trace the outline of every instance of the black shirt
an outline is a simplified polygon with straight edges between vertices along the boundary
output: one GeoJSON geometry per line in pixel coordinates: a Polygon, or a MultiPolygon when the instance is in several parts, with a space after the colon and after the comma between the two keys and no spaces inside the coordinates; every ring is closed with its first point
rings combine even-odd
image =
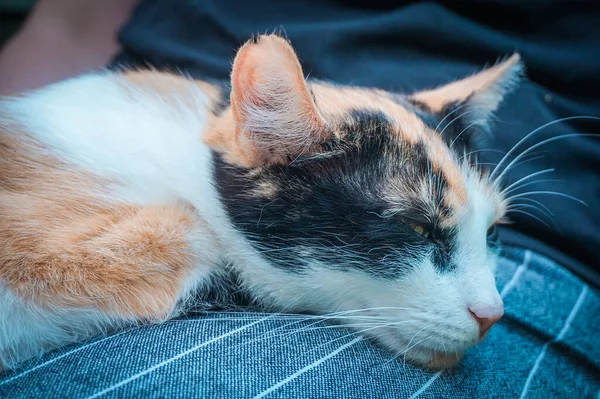
{"type": "MultiPolygon", "coordinates": [[[[481,152],[484,162],[497,162],[512,146],[528,133],[546,123],[568,116],[600,116],[600,1],[525,1],[521,0],[413,1],[256,0],[252,1],[216,0],[147,0],[140,5],[120,36],[125,51],[114,61],[118,64],[150,63],[158,67],[177,67],[199,78],[227,80],[235,50],[250,37],[259,33],[280,31],[290,39],[299,56],[305,72],[313,77],[354,85],[377,87],[392,91],[409,92],[431,87],[471,74],[501,57],[518,51],[526,64],[528,79],[506,100],[497,113],[494,134],[487,151],[481,152]]],[[[530,248],[555,259],[592,283],[600,284],[600,121],[579,119],[559,123],[542,130],[521,147],[517,154],[543,139],[568,133],[595,133],[596,137],[574,137],[553,142],[541,147],[507,175],[506,185],[541,169],[556,168],[555,172],[529,181],[553,179],[525,186],[522,191],[554,191],[575,197],[587,203],[587,207],[563,196],[534,193],[527,197],[544,205],[533,202],[521,210],[534,214],[536,218],[520,213],[509,214],[514,224],[500,233],[504,241],[530,248]]]]}

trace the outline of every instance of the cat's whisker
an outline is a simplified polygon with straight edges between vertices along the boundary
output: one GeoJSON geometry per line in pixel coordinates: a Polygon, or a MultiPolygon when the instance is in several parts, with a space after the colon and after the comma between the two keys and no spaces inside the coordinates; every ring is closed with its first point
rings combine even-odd
{"type": "MultiPolygon", "coordinates": [[[[523,159],[515,164],[513,167],[515,169],[519,166],[532,161],[545,158],[545,155],[540,155],[538,156],[534,156],[527,158],[523,159]]],[[[533,155],[541,153],[539,152],[533,152],[527,155],[533,155]]],[[[544,152],[546,151],[542,151],[540,152],[544,152]]]]}
{"type": "MultiPolygon", "coordinates": [[[[538,132],[546,128],[559,123],[564,122],[571,120],[583,119],[600,120],[600,118],[591,116],[572,116],[558,119],[547,123],[535,129],[531,132],[525,136],[512,147],[505,155],[500,161],[497,167],[491,172],[490,179],[491,179],[495,176],[496,172],[501,165],[505,162],[507,158],[513,154],[519,146],[532,136],[538,132]]],[[[507,166],[502,173],[503,175],[509,167],[507,166]]],[[[519,156],[512,160],[513,163],[519,156]]],[[[520,156],[524,154],[521,152],[520,156]]]]}
{"type": "MultiPolygon", "coordinates": [[[[291,319],[298,321],[278,327],[278,329],[287,327],[302,322],[310,320],[316,320],[319,322],[341,320],[354,320],[352,319],[365,320],[389,321],[389,317],[381,316],[358,315],[348,316],[346,315],[360,312],[376,310],[414,310],[413,308],[397,307],[375,307],[371,308],[353,309],[347,311],[335,312],[318,315],[306,315],[290,313],[269,313],[271,319],[276,319],[277,317],[288,320],[291,319]]],[[[232,312],[231,313],[243,314],[247,312],[232,312]]],[[[248,318],[253,320],[256,318],[248,318]]]]}
{"type": "Polygon", "coordinates": [[[449,146],[449,149],[452,149],[456,141],[467,131],[472,127],[478,124],[486,123],[485,122],[485,120],[478,120],[474,122],[465,127],[452,141],[449,146]]]}
{"type": "Polygon", "coordinates": [[[476,111],[475,109],[470,109],[460,114],[454,118],[444,126],[444,127],[439,133],[440,136],[442,136],[446,129],[461,118],[470,113],[472,113],[476,111]]]}
{"type": "Polygon", "coordinates": [[[407,347],[403,353],[405,357],[407,353],[408,353],[410,349],[417,347],[418,345],[435,336],[435,335],[430,333],[430,334],[426,336],[422,339],[421,340],[416,342],[410,346],[407,347]]]}
{"type": "Polygon", "coordinates": [[[504,151],[493,149],[476,149],[478,150],[473,150],[463,154],[459,159],[459,163],[460,162],[464,159],[467,158],[472,155],[475,154],[482,152],[491,152],[505,154],[507,153],[504,151]]]}
{"type": "MultiPolygon", "coordinates": [[[[399,356],[402,355],[403,350],[398,350],[400,351],[397,351],[392,355],[390,357],[387,361],[383,362],[380,366],[381,367],[385,366],[392,362],[397,361],[399,356]]],[[[403,363],[403,367],[404,366],[407,364],[403,363]]]]}
{"type": "MultiPolygon", "coordinates": [[[[317,348],[337,341],[348,337],[383,327],[394,326],[405,323],[418,322],[421,320],[406,320],[391,322],[387,319],[383,319],[378,322],[366,323],[346,323],[338,325],[323,326],[313,327],[318,324],[330,320],[334,321],[340,317],[332,316],[331,317],[323,318],[306,326],[287,332],[283,331],[279,334],[272,334],[275,332],[292,326],[299,323],[306,321],[306,319],[304,319],[277,327],[261,337],[251,341],[252,342],[260,341],[273,338],[290,336],[298,333],[314,331],[324,329],[332,329],[341,328],[354,329],[358,327],[367,327],[352,332],[318,346],[317,348]]],[[[318,318],[323,316],[314,316],[318,318]]],[[[247,344],[250,342],[246,342],[243,344],[247,344]]]]}
{"type": "Polygon", "coordinates": [[[511,205],[515,205],[519,204],[523,201],[535,204],[539,206],[551,215],[554,216],[554,213],[545,205],[541,202],[531,198],[529,198],[524,197],[519,199],[519,202],[511,202],[511,205]]]}
{"type": "Polygon", "coordinates": [[[348,338],[357,335],[362,334],[366,332],[385,327],[388,325],[386,324],[382,324],[380,325],[360,330],[351,332],[340,337],[330,340],[315,347],[315,348],[312,349],[315,350],[324,346],[329,345],[340,340],[348,338]]]}
{"type": "MultiPolygon", "coordinates": [[[[331,316],[327,317],[318,315],[286,314],[272,313],[274,314],[268,313],[263,316],[273,316],[272,319],[283,320],[297,320],[304,321],[317,320],[321,321],[338,320],[342,320],[346,319],[353,320],[388,320],[387,318],[378,316],[331,316]]],[[[233,312],[227,311],[226,314],[231,318],[238,320],[255,320],[258,318],[248,315],[249,312],[233,312]],[[236,313],[242,315],[244,316],[237,316],[236,313]]],[[[200,312],[203,314],[222,314],[222,311],[212,311],[210,312],[200,312]]],[[[222,319],[216,318],[209,321],[219,321],[223,320],[225,321],[228,319],[222,319]]],[[[186,319],[175,319],[173,320],[181,321],[186,319]]],[[[165,321],[169,322],[170,320],[165,321]]]]}
{"type": "Polygon", "coordinates": [[[353,335],[367,331],[377,328],[386,327],[390,325],[396,323],[388,323],[382,321],[375,323],[376,322],[357,324],[359,323],[351,324],[347,323],[341,324],[313,327],[316,323],[291,331],[288,333],[280,336],[289,336],[300,333],[305,332],[315,331],[323,329],[355,329],[359,327],[367,327],[357,332],[353,332],[352,335],[353,335]]]}
{"type": "Polygon", "coordinates": [[[517,190],[520,183],[525,181],[531,178],[541,175],[554,172],[555,168],[551,168],[532,173],[520,179],[513,183],[508,186],[503,190],[501,192],[502,195],[507,195],[505,194],[510,193],[513,188],[517,187],[517,190]]]}
{"type": "Polygon", "coordinates": [[[444,353],[447,353],[448,352],[447,349],[445,345],[445,341],[444,336],[440,336],[442,348],[444,353]]]}
{"type": "Polygon", "coordinates": [[[403,353],[403,362],[406,363],[406,355],[409,349],[413,347],[410,346],[412,342],[416,337],[417,335],[427,328],[431,327],[432,325],[433,324],[429,324],[427,325],[426,325],[415,333],[411,338],[406,346],[406,349],[400,354],[402,355],[403,353]]]}
{"type": "MultiPolygon", "coordinates": [[[[562,231],[559,226],[554,219],[554,213],[550,211],[550,209],[542,203],[538,201],[528,198],[520,198],[519,201],[526,201],[534,203],[532,204],[525,204],[518,202],[513,203],[507,207],[507,214],[511,212],[520,213],[526,213],[522,211],[523,208],[530,208],[535,210],[547,217],[559,233],[559,234],[563,235],[562,231]],[[540,207],[534,205],[536,204],[540,206],[540,207]]],[[[529,213],[527,213],[529,217],[530,216],[535,217],[529,213]]]]}
{"type": "Polygon", "coordinates": [[[476,168],[478,166],[493,166],[497,165],[497,163],[491,162],[479,162],[476,164],[476,168]]]}
{"type": "Polygon", "coordinates": [[[259,340],[280,339],[284,339],[293,336],[293,335],[331,329],[332,330],[352,330],[359,329],[359,333],[366,329],[377,328],[384,325],[380,323],[369,323],[367,324],[330,325],[322,326],[307,326],[296,329],[289,331],[282,331],[278,334],[270,334],[275,331],[270,332],[264,336],[259,338],[259,340]]]}
{"type": "MultiPolygon", "coordinates": [[[[553,137],[542,141],[529,147],[511,161],[506,167],[498,176],[495,180],[495,183],[498,184],[502,181],[502,177],[503,177],[514,167],[515,163],[521,159],[527,154],[533,150],[548,143],[568,138],[577,137],[597,137],[597,134],[587,133],[572,133],[553,137]]],[[[494,169],[494,173],[497,170],[498,166],[494,169]]]]}
{"type": "MultiPolygon", "coordinates": [[[[600,121],[600,117],[586,116],[573,116],[559,119],[545,124],[534,130],[528,134],[511,148],[505,156],[501,160],[496,168],[492,172],[489,179],[493,179],[496,173],[506,160],[509,155],[512,155],[521,144],[533,135],[546,128],[555,124],[571,120],[582,119],[596,120],[600,121]]],[[[554,141],[572,137],[597,137],[597,134],[585,133],[572,133],[549,138],[531,146],[525,150],[511,161],[497,177],[495,181],[501,181],[501,178],[510,170],[512,166],[526,154],[530,153],[533,150],[543,145],[554,141]]]]}
{"type": "Polygon", "coordinates": [[[506,193],[504,194],[508,195],[521,190],[526,187],[539,184],[541,183],[554,182],[560,182],[564,180],[558,179],[538,179],[540,180],[535,180],[531,182],[525,183],[521,185],[510,190],[506,193]]]}
{"type": "MultiPolygon", "coordinates": [[[[297,296],[295,300],[291,301],[289,305],[283,307],[282,312],[272,313],[265,317],[259,320],[263,322],[269,320],[276,319],[276,317],[281,315],[286,314],[285,311],[293,308],[296,304],[307,296],[312,294],[317,290],[315,289],[311,290],[308,290],[301,295],[297,296]]],[[[302,322],[303,320],[295,321],[279,327],[273,330],[274,331],[283,327],[296,324],[302,322]]]]}
{"type": "Polygon", "coordinates": [[[512,196],[507,199],[511,201],[518,198],[525,197],[531,195],[553,195],[562,197],[570,199],[579,203],[585,206],[589,205],[580,199],[570,195],[564,193],[552,191],[528,191],[530,192],[520,193],[512,196]]]}
{"type": "Polygon", "coordinates": [[[546,226],[550,228],[553,227],[546,222],[542,219],[533,214],[532,213],[517,209],[513,209],[506,213],[513,213],[511,212],[524,214],[540,222],[546,226]]]}
{"type": "MultiPolygon", "coordinates": [[[[276,317],[282,314],[283,313],[270,313],[266,316],[261,318],[256,319],[255,322],[257,324],[261,322],[263,323],[269,320],[276,320],[276,317]]],[[[314,291],[315,290],[309,290],[303,294],[299,296],[287,306],[284,307],[283,310],[285,313],[285,310],[292,308],[297,302],[306,296],[314,291]]],[[[291,323],[292,324],[298,323],[298,321],[291,323]]]]}
{"type": "Polygon", "coordinates": [[[439,128],[446,119],[453,115],[453,114],[466,107],[468,104],[465,103],[457,107],[453,110],[445,115],[444,118],[442,118],[435,128],[435,131],[438,131],[439,128]]]}
{"type": "Polygon", "coordinates": [[[518,210],[526,208],[531,209],[533,209],[541,213],[550,218],[551,218],[552,215],[551,215],[544,210],[532,204],[515,204],[515,206],[511,206],[507,207],[507,212],[509,212],[513,210],[518,210]]]}

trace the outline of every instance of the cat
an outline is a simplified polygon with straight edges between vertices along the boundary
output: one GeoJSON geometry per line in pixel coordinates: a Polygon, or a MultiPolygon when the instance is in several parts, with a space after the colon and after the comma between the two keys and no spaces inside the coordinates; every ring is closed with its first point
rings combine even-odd
{"type": "Polygon", "coordinates": [[[466,79],[407,95],[306,79],[290,42],[276,35],[262,35],[243,44],[233,62],[230,87],[154,70],[91,73],[0,100],[0,361],[4,369],[51,349],[135,323],[163,321],[189,309],[195,297],[233,279],[252,300],[273,311],[331,314],[350,327],[364,316],[380,324],[362,333],[394,353],[405,352],[406,360],[420,366],[438,369],[454,366],[465,351],[480,342],[504,311],[494,278],[498,248],[496,226],[505,221],[506,201],[498,184],[469,152],[487,134],[490,117],[519,79],[523,68],[518,53],[466,79]]]}

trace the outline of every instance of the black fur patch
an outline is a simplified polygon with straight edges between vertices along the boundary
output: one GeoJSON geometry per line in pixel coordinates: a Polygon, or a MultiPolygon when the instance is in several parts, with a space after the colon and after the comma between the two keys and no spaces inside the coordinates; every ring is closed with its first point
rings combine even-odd
{"type": "Polygon", "coordinates": [[[252,172],[248,170],[226,164],[218,154],[214,154],[214,169],[220,195],[227,211],[236,228],[275,266],[296,273],[303,273],[311,265],[340,269],[360,269],[383,278],[396,278],[410,270],[416,261],[431,256],[440,270],[449,270],[453,267],[448,260],[455,232],[440,229],[435,215],[428,215],[422,210],[430,208],[430,202],[439,204],[440,198],[431,198],[425,203],[416,195],[404,204],[402,212],[394,212],[394,206],[383,198],[383,192],[392,180],[399,186],[415,187],[424,179],[430,178],[428,163],[423,146],[408,146],[392,134],[389,119],[382,113],[365,109],[352,111],[347,126],[338,127],[346,134],[342,141],[326,143],[320,154],[297,158],[287,166],[274,166],[252,172]],[[257,188],[266,184],[277,188],[276,193],[269,197],[251,195],[257,188]],[[411,224],[421,224],[431,230],[432,236],[428,239],[418,234],[411,228],[411,224]]]}
{"type": "Polygon", "coordinates": [[[186,303],[186,317],[194,313],[200,313],[208,311],[219,311],[224,310],[229,311],[254,309],[259,310],[259,304],[254,301],[250,294],[246,291],[241,283],[241,278],[236,271],[224,264],[221,269],[222,273],[210,276],[210,282],[204,286],[199,288],[193,295],[191,300],[186,303]]]}
{"type": "MultiPolygon", "coordinates": [[[[479,124],[473,124],[473,112],[466,104],[468,99],[462,102],[454,102],[446,104],[442,111],[438,113],[433,112],[426,104],[411,99],[400,102],[401,104],[417,114],[424,122],[427,126],[433,130],[437,129],[444,141],[454,153],[460,157],[471,150],[481,148],[488,134],[479,124]]],[[[476,159],[475,155],[472,159],[476,159]]]]}

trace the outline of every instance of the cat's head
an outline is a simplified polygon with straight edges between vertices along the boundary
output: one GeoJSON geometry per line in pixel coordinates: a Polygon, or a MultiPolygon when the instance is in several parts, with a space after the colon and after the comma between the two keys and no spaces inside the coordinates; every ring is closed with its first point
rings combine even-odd
{"type": "Polygon", "coordinates": [[[401,96],[380,90],[340,86],[305,80],[298,59],[288,42],[276,36],[262,36],[239,49],[232,71],[231,107],[222,114],[222,122],[206,140],[221,153],[216,168],[219,189],[233,224],[265,262],[266,268],[250,265],[244,281],[251,294],[280,309],[332,313],[396,353],[419,364],[438,367],[451,366],[465,350],[479,342],[493,322],[503,315],[503,304],[494,280],[497,249],[495,226],[504,218],[505,202],[500,190],[469,153],[473,144],[485,133],[489,119],[522,70],[518,55],[479,73],[441,88],[401,96]]]}

